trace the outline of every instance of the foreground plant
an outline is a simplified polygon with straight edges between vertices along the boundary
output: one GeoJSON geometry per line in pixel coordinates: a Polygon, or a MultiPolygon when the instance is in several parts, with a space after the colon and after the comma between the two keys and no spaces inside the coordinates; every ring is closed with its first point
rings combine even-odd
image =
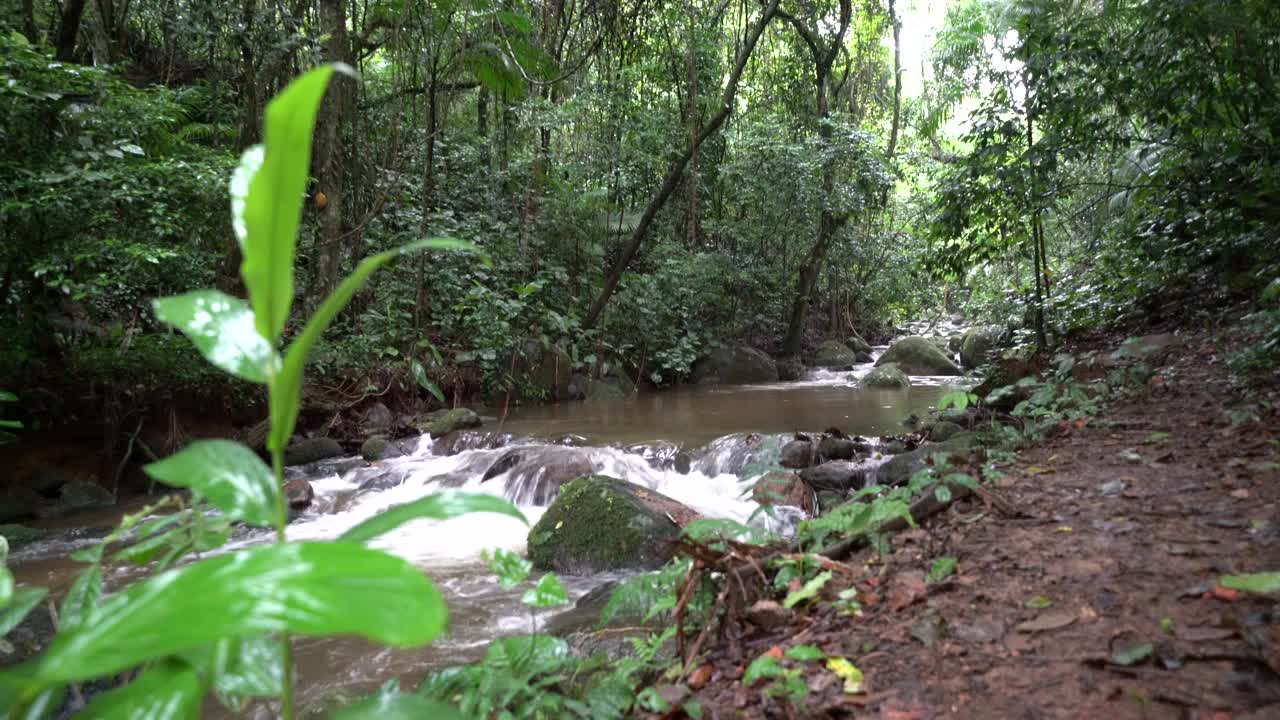
{"type": "MultiPolygon", "coordinates": [[[[231,708],[250,698],[277,699],[284,718],[294,715],[289,635],[354,635],[402,648],[429,643],[445,629],[448,611],[440,593],[423,573],[406,561],[364,544],[409,520],[424,517],[444,519],[482,510],[525,519],[513,505],[493,496],[443,493],[392,509],[357,526],[335,542],[286,542],[287,505],[283,492],[283,452],[297,421],[306,356],[331,322],[375,269],[407,251],[469,247],[454,240],[425,240],[368,258],[324,301],[282,355],[277,349],[293,302],[295,241],[310,161],[312,131],[318,106],[333,73],[347,68],[324,65],[296,79],[267,107],[263,144],[246,151],[231,183],[233,221],[243,256],[242,272],[249,302],[209,289],[154,301],[157,317],[183,332],[212,364],[235,376],[267,386],[270,410],[270,468],[247,446],[224,440],[197,441],[173,456],[144,468],[155,480],[192,491],[193,507],[174,501],[170,514],[147,519],[157,507],[126,519],[108,540],[76,556],[89,565],[69,590],[60,607],[58,633],[42,655],[0,674],[0,708],[11,718],[41,718],[54,713],[75,684],[125,673],[133,681],[95,697],[77,716],[91,718],[181,718],[198,716],[204,695],[212,689],[231,708]],[[207,557],[104,596],[101,563],[109,543],[127,536],[134,544],[109,559],[154,560],[161,569],[187,556],[219,549],[236,523],[274,529],[276,543],[207,557]],[[206,506],[220,511],[217,519],[206,518],[206,506]]],[[[8,572],[0,573],[0,635],[18,623],[47,594],[43,588],[14,589],[8,572]]],[[[454,714],[449,707],[434,707],[432,717],[454,714]]]]}

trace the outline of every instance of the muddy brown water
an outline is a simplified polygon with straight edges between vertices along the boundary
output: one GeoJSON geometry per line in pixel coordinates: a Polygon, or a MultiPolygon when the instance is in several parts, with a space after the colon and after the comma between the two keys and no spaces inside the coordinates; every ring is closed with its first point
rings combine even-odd
{"type": "MultiPolygon", "coordinates": [[[[909,391],[864,390],[855,383],[871,366],[861,366],[851,373],[819,371],[805,381],[764,385],[691,388],[641,395],[613,404],[561,404],[515,409],[502,424],[502,431],[521,437],[582,436],[598,471],[613,473],[676,498],[704,513],[745,520],[756,506],[743,496],[743,479],[721,469],[681,473],[670,468],[655,468],[618,448],[625,445],[660,442],[674,444],[697,455],[731,454],[739,441],[731,436],[748,433],[783,434],[799,431],[817,432],[830,427],[870,437],[901,432],[903,420],[912,414],[924,417],[956,379],[917,378],[909,391]]],[[[412,560],[436,581],[449,604],[450,618],[448,633],[427,648],[387,649],[355,638],[298,638],[296,646],[298,708],[323,705],[329,697],[368,691],[391,677],[417,678],[431,669],[477,660],[494,637],[527,633],[543,625],[553,612],[534,616],[518,601],[522,590],[502,591],[478,557],[484,548],[499,547],[522,551],[526,528],[510,519],[481,514],[442,523],[415,522],[377,542],[380,547],[412,560]]],[[[424,442],[422,452],[391,463],[408,477],[399,487],[355,495],[357,502],[316,504],[344,510],[308,514],[289,526],[290,539],[329,539],[378,510],[431,493],[434,480],[444,474],[483,466],[485,450],[448,458],[433,457],[424,442]]],[[[57,594],[70,584],[78,567],[66,555],[93,540],[63,535],[14,552],[9,562],[19,583],[47,585],[57,594]]],[[[355,488],[324,463],[307,471],[320,498],[351,496],[355,488]]],[[[612,577],[562,578],[571,598],[579,597],[612,577]]],[[[142,577],[144,570],[130,566],[110,568],[107,586],[118,587],[142,577]]],[[[106,526],[118,518],[120,511],[79,519],[87,525],[106,526]]],[[[233,539],[232,547],[270,541],[266,532],[233,539]]],[[[480,484],[478,473],[463,488],[492,493],[499,483],[480,484]]],[[[206,717],[239,717],[209,701],[206,717]]],[[[242,717],[272,717],[272,709],[258,705],[242,717]]],[[[546,508],[521,506],[532,523],[546,508]]],[[[707,467],[731,467],[714,461],[707,467]]]]}

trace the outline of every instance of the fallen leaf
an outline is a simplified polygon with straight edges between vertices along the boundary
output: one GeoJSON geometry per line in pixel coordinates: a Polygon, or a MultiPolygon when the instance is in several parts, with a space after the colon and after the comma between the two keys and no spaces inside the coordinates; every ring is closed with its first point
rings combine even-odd
{"type": "Polygon", "coordinates": [[[1209,593],[1215,598],[1227,602],[1236,602],[1239,598],[1239,591],[1233,588],[1228,588],[1221,585],[1215,585],[1209,593]]]}
{"type": "Polygon", "coordinates": [[[711,679],[713,672],[713,666],[710,664],[704,664],[694,669],[687,681],[688,686],[695,690],[699,689],[706,685],[711,679]]]}
{"type": "Polygon", "coordinates": [[[1112,652],[1110,660],[1112,664],[1126,667],[1133,666],[1146,661],[1154,654],[1154,645],[1148,641],[1123,643],[1112,652]]]}
{"type": "Polygon", "coordinates": [[[913,573],[900,575],[890,590],[887,598],[890,609],[897,612],[923,599],[927,594],[927,587],[924,579],[913,573]]]}
{"type": "Polygon", "coordinates": [[[1064,628],[1076,622],[1077,617],[1074,613],[1066,611],[1057,611],[1043,614],[1034,619],[1018,624],[1016,628],[1018,632],[1031,633],[1049,631],[1064,628]]]}
{"type": "Polygon", "coordinates": [[[848,694],[857,694],[863,692],[863,673],[847,659],[842,657],[832,657],[827,660],[826,667],[838,677],[844,681],[844,692],[848,694]]]}
{"type": "Polygon", "coordinates": [[[776,660],[779,660],[783,658],[784,652],[780,646],[776,645],[768,649],[762,656],[766,657],[770,657],[776,660]]]}

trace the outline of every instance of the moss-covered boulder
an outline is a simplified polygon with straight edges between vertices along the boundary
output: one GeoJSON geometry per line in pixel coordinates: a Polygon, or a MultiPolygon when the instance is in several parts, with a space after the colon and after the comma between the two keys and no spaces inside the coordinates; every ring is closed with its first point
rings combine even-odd
{"type": "Polygon", "coordinates": [[[528,556],[538,570],[552,570],[566,574],[589,574],[615,570],[657,568],[674,556],[680,528],[670,517],[678,513],[687,514],[692,512],[672,499],[616,478],[599,475],[587,475],[564,485],[556,499],[528,535],[528,556]]]}
{"type": "Polygon", "coordinates": [[[961,344],[960,355],[963,366],[968,369],[976,368],[991,360],[992,353],[996,348],[1003,330],[998,326],[984,326],[971,329],[965,333],[961,344]]]}
{"type": "Polygon", "coordinates": [[[858,363],[858,353],[841,342],[832,340],[823,343],[815,350],[813,365],[817,367],[837,367],[854,365],[858,363]]]}
{"type": "Polygon", "coordinates": [[[343,449],[337,441],[328,437],[320,437],[302,440],[286,447],[284,451],[284,465],[300,465],[343,455],[343,449]]]}
{"type": "Polygon", "coordinates": [[[376,435],[365,440],[362,444],[360,450],[362,458],[369,462],[373,462],[402,456],[404,454],[398,446],[390,441],[384,436],[376,435]]]}
{"type": "Polygon", "coordinates": [[[952,376],[961,374],[961,370],[932,342],[924,337],[914,336],[897,341],[877,361],[877,367],[892,364],[897,365],[900,370],[910,375],[941,375],[952,376]]]}
{"type": "Polygon", "coordinates": [[[467,408],[455,408],[450,410],[438,411],[428,416],[428,421],[419,425],[419,429],[433,437],[441,437],[459,429],[467,429],[479,427],[483,421],[476,412],[467,408]]]}
{"type": "Polygon", "coordinates": [[[972,433],[960,433],[943,442],[932,442],[921,446],[915,450],[897,455],[877,468],[875,480],[877,484],[888,486],[899,486],[907,483],[913,474],[926,467],[928,459],[937,453],[967,453],[974,443],[972,433]]]}
{"type": "Polygon", "coordinates": [[[870,354],[872,351],[872,346],[857,333],[853,333],[849,337],[845,339],[844,344],[852,350],[858,353],[865,353],[870,354]]]}
{"type": "Polygon", "coordinates": [[[863,378],[862,383],[865,387],[879,389],[908,389],[911,385],[910,378],[895,364],[889,363],[875,368],[863,378]]]}
{"type": "Polygon", "coordinates": [[[712,351],[709,355],[697,361],[692,367],[692,379],[697,384],[744,384],[778,381],[778,370],[774,360],[761,351],[746,347],[722,347],[712,351]]]}
{"type": "Polygon", "coordinates": [[[940,420],[932,425],[929,430],[929,440],[936,442],[944,442],[954,437],[964,431],[962,427],[957,423],[944,420],[940,420]]]}
{"type": "Polygon", "coordinates": [[[48,534],[47,530],[15,524],[0,524],[0,537],[5,538],[9,550],[13,551],[42,539],[48,534]]]}
{"type": "Polygon", "coordinates": [[[802,362],[795,358],[785,358],[776,362],[778,375],[778,379],[782,381],[794,381],[802,379],[805,375],[806,369],[802,362]]]}

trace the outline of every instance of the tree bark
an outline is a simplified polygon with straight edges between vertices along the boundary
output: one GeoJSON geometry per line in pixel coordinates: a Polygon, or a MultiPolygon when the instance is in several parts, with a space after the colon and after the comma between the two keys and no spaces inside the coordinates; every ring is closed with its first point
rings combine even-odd
{"type": "MultiPolygon", "coordinates": [[[[321,224],[313,285],[313,297],[317,302],[328,294],[337,284],[342,247],[342,231],[344,215],[345,171],[340,131],[345,119],[348,87],[346,78],[336,76],[325,94],[318,120],[315,166],[319,182],[318,191],[324,193],[327,202],[320,208],[321,224]]],[[[348,62],[349,54],[344,0],[321,0],[319,5],[321,26],[330,36],[322,47],[322,57],[327,62],[348,62]]]]}
{"type": "Polygon", "coordinates": [[[23,31],[29,41],[34,44],[39,43],[38,32],[35,21],[34,8],[34,0],[23,0],[22,6],[23,20],[23,31]]]}
{"type": "Polygon", "coordinates": [[[595,327],[627,267],[647,237],[653,221],[675,190],[695,150],[708,138],[719,130],[732,111],[739,81],[763,31],[777,14],[779,0],[769,0],[760,17],[749,31],[735,61],[735,66],[723,90],[719,110],[706,123],[690,145],[670,166],[659,189],[651,198],[615,264],[607,275],[600,293],[590,307],[583,322],[583,328],[588,329],[595,327]]]}
{"type": "Polygon", "coordinates": [[[86,0],[65,0],[62,10],[57,42],[56,59],[63,62],[70,62],[74,60],[77,40],[84,8],[86,0]]]}
{"type": "Polygon", "coordinates": [[[896,12],[895,0],[889,0],[888,7],[893,37],[894,73],[894,102],[890,137],[888,143],[886,154],[890,159],[894,156],[899,134],[901,107],[902,77],[900,47],[900,38],[901,24],[896,12]]]}

